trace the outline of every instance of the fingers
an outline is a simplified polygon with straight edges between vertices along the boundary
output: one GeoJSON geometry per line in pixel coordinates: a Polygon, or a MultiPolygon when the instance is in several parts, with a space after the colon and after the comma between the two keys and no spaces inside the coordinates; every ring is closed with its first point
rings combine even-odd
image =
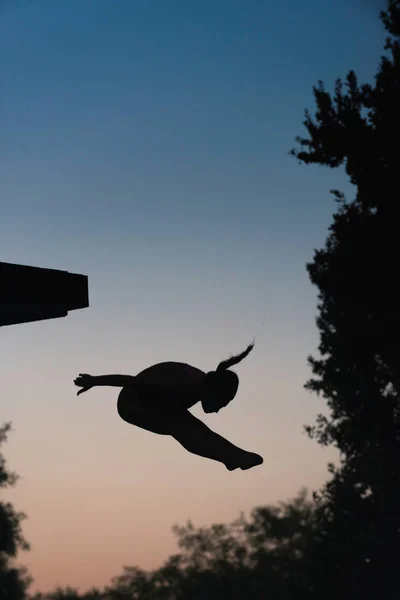
{"type": "Polygon", "coordinates": [[[78,396],[82,393],[87,391],[91,388],[88,387],[86,387],[81,389],[77,392],[77,396],[78,396]]]}
{"type": "Polygon", "coordinates": [[[93,387],[92,382],[92,376],[88,374],[80,373],[78,377],[74,380],[74,384],[82,388],[77,392],[77,396],[78,396],[82,393],[87,391],[93,387]]]}
{"type": "Polygon", "coordinates": [[[84,381],[89,379],[91,376],[87,374],[83,374],[81,373],[74,381],[75,384],[78,385],[83,385],[81,384],[85,382],[84,381]]]}
{"type": "Polygon", "coordinates": [[[90,375],[85,374],[81,374],[74,380],[74,384],[82,388],[77,392],[77,396],[78,396],[82,393],[87,391],[93,386],[89,384],[90,376],[90,375]]]}

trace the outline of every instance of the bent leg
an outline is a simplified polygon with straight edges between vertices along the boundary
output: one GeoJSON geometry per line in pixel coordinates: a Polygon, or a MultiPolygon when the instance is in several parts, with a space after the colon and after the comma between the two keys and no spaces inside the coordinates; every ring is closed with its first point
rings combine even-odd
{"type": "Polygon", "coordinates": [[[121,418],[128,423],[134,425],[150,432],[162,435],[171,435],[171,417],[166,411],[160,410],[159,405],[153,405],[141,399],[132,388],[126,387],[121,390],[118,398],[117,407],[118,413],[121,418]]]}
{"type": "Polygon", "coordinates": [[[236,446],[206,426],[203,422],[192,415],[189,411],[185,411],[184,414],[180,414],[172,424],[172,430],[171,434],[184,448],[190,452],[200,456],[221,462],[225,465],[228,470],[233,470],[237,468],[248,469],[259,464],[262,464],[263,460],[261,456],[244,450],[236,446]]]}
{"type": "Polygon", "coordinates": [[[262,456],[248,452],[236,446],[207,427],[203,422],[192,415],[188,410],[174,411],[164,409],[159,405],[148,403],[138,398],[133,389],[125,388],[121,392],[118,399],[118,412],[121,418],[131,424],[153,433],[172,436],[188,451],[197,455],[224,463],[228,470],[233,470],[237,468],[248,469],[263,462],[262,456]]]}

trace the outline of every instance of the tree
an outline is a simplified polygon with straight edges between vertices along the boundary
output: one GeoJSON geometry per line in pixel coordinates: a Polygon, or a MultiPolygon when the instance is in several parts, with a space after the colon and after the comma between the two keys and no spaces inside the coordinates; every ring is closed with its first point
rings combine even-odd
{"type": "Polygon", "coordinates": [[[318,498],[321,533],[314,557],[325,569],[321,585],[325,586],[324,598],[360,597],[374,593],[389,598],[399,595],[396,569],[400,546],[400,308],[398,287],[400,206],[398,194],[400,111],[400,4],[397,0],[380,16],[389,35],[374,84],[359,84],[354,71],[349,72],[344,83],[338,80],[332,97],[321,82],[313,90],[317,108],[314,121],[307,110],[304,123],[309,138],[296,138],[301,149],[290,152],[303,163],[324,165],[334,169],[343,165],[357,193],[350,203],[339,190],[331,190],[338,204],[325,247],[315,252],[314,259],[307,267],[311,281],[318,289],[318,326],[320,334],[319,358],[308,358],[314,377],[307,382],[306,388],[323,396],[329,408],[329,416],[319,415],[315,425],[307,428],[308,434],[323,445],[332,444],[340,451],[340,466],[330,466],[331,477],[318,498]]]}
{"type": "Polygon", "coordinates": [[[307,548],[314,537],[316,525],[315,501],[308,498],[306,490],[302,490],[296,498],[288,502],[283,502],[276,506],[263,506],[255,508],[247,519],[242,515],[230,524],[215,524],[208,527],[195,527],[190,521],[184,526],[175,526],[173,530],[178,539],[179,553],[172,556],[157,570],[146,571],[137,567],[125,567],[121,575],[114,577],[109,586],[102,590],[95,589],[81,594],[73,588],[59,588],[46,594],[38,593],[31,600],[226,600],[241,600],[245,598],[252,600],[262,600],[266,597],[282,600],[295,598],[299,600],[309,598],[312,580],[307,555],[307,548]]]}
{"type": "MultiPolygon", "coordinates": [[[[0,501],[0,596],[1,600],[23,600],[26,596],[26,592],[30,579],[25,569],[16,567],[12,562],[19,550],[27,550],[29,547],[22,534],[21,523],[25,516],[23,513],[16,512],[13,507],[9,502],[0,501]]],[[[6,488],[15,485],[18,476],[8,470],[3,454],[0,451],[0,488],[6,488]]],[[[11,427],[11,424],[5,424],[0,429],[0,447],[7,439],[7,435],[11,427]]]]}
{"type": "Polygon", "coordinates": [[[93,589],[85,593],[81,594],[75,588],[69,587],[63,588],[58,587],[54,592],[44,593],[39,592],[34,595],[31,600],[111,600],[100,591],[96,589],[93,589]]]}
{"type": "Polygon", "coordinates": [[[154,600],[241,600],[246,597],[252,600],[263,600],[266,596],[282,600],[295,598],[309,598],[310,580],[309,570],[306,564],[306,549],[314,534],[315,522],[315,506],[304,491],[293,501],[274,506],[265,506],[254,509],[248,520],[243,516],[229,524],[215,524],[209,527],[195,527],[190,521],[184,526],[175,526],[173,530],[178,539],[180,553],[170,557],[160,569],[147,573],[135,567],[126,567],[120,577],[115,578],[105,594],[105,600],[132,600],[136,598],[154,600]]]}

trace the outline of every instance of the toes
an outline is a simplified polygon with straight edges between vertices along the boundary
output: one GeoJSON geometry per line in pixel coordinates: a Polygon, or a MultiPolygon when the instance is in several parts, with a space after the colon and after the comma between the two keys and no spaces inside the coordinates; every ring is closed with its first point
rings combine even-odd
{"type": "Polygon", "coordinates": [[[249,456],[245,458],[247,459],[243,462],[241,466],[240,465],[241,470],[247,470],[256,466],[260,465],[264,462],[263,459],[260,455],[253,453],[249,453],[249,456]]]}

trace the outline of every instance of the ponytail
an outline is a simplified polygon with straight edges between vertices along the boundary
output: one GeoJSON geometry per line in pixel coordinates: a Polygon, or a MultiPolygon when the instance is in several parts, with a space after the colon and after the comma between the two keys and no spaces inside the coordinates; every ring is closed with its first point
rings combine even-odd
{"type": "Polygon", "coordinates": [[[218,372],[226,371],[227,370],[232,366],[237,364],[247,357],[254,347],[254,340],[246,349],[245,351],[238,355],[230,357],[230,358],[220,362],[216,370],[218,372]]]}

